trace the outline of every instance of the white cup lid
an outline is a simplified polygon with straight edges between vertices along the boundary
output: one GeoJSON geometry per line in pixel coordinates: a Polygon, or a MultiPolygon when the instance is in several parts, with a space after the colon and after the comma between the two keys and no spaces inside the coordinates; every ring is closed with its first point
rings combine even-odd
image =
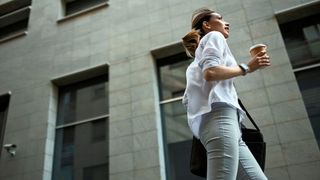
{"type": "Polygon", "coordinates": [[[251,46],[249,50],[250,51],[255,48],[258,47],[266,47],[266,45],[264,44],[256,44],[252,46],[251,46]]]}

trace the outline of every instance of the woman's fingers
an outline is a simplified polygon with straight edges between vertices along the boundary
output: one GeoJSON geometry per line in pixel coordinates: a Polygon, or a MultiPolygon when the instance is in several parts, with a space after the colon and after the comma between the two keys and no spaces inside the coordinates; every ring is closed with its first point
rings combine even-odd
{"type": "Polygon", "coordinates": [[[255,57],[260,57],[265,55],[266,53],[266,51],[262,51],[258,53],[257,53],[255,57]]]}
{"type": "Polygon", "coordinates": [[[266,61],[270,61],[270,57],[269,56],[265,54],[265,55],[257,57],[256,58],[259,62],[266,61]]]}
{"type": "Polygon", "coordinates": [[[271,65],[270,61],[270,57],[269,56],[265,54],[266,55],[261,56],[256,58],[258,62],[258,66],[262,66],[260,67],[266,66],[270,66],[271,65]]]}
{"type": "Polygon", "coordinates": [[[262,55],[264,56],[257,56],[256,59],[270,59],[270,57],[266,54],[262,55]]]}
{"type": "Polygon", "coordinates": [[[259,61],[259,66],[270,66],[271,64],[269,60],[263,60],[259,61]]]}
{"type": "Polygon", "coordinates": [[[270,62],[270,59],[268,58],[262,58],[257,60],[259,61],[257,62],[270,62]]]}

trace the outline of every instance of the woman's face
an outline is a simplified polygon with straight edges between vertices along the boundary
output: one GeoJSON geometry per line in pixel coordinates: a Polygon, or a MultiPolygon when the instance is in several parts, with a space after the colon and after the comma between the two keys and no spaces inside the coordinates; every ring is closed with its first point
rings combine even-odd
{"type": "Polygon", "coordinates": [[[230,37],[229,36],[229,23],[223,20],[221,15],[217,13],[212,13],[212,15],[208,22],[206,23],[204,23],[204,27],[207,32],[213,31],[217,31],[221,32],[224,36],[226,38],[230,37]]]}

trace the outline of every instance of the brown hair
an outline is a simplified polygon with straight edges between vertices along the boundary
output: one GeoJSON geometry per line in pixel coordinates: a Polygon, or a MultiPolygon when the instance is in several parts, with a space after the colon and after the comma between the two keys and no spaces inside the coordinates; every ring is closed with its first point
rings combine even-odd
{"type": "Polygon", "coordinates": [[[192,14],[192,24],[191,28],[192,28],[191,32],[187,33],[182,39],[183,41],[183,45],[185,49],[188,56],[194,58],[196,49],[198,46],[200,40],[205,34],[205,33],[202,28],[203,21],[209,21],[210,18],[212,13],[216,12],[212,10],[207,8],[201,8],[197,10],[192,14]]]}

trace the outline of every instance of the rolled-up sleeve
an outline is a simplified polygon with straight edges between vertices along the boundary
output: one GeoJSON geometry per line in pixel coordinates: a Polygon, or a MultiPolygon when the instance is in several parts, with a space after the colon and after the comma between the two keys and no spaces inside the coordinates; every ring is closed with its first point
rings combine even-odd
{"type": "Polygon", "coordinates": [[[214,31],[209,34],[208,33],[207,41],[203,43],[204,47],[202,53],[202,57],[199,62],[199,67],[204,71],[209,68],[218,66],[222,64],[223,53],[226,46],[226,41],[224,37],[220,32],[214,31]]]}

